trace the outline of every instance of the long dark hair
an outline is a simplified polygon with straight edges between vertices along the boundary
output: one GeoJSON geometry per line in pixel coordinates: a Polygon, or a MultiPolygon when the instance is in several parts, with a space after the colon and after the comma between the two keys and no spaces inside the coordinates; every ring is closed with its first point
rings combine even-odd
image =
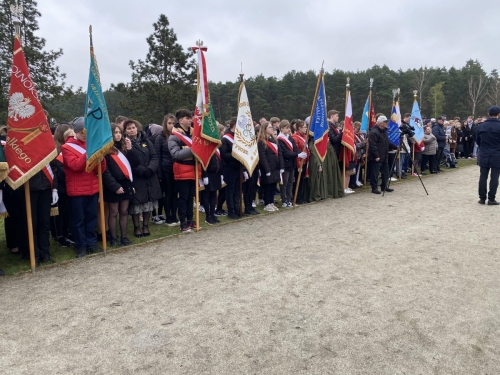
{"type": "Polygon", "coordinates": [[[111,128],[113,139],[114,141],[114,133],[117,128],[120,130],[121,134],[122,135],[121,140],[119,143],[120,148],[116,147],[116,141],[113,142],[115,142],[115,146],[113,148],[116,154],[118,150],[125,154],[127,151],[125,141],[125,133],[119,125],[115,123],[111,123],[111,128]]]}
{"type": "Polygon", "coordinates": [[[163,129],[163,133],[166,138],[166,142],[168,145],[168,141],[170,134],[171,136],[171,132],[170,129],[169,131],[167,126],[168,120],[173,120],[175,125],[177,121],[176,117],[172,114],[168,114],[164,116],[164,117],[162,125],[163,129]]]}

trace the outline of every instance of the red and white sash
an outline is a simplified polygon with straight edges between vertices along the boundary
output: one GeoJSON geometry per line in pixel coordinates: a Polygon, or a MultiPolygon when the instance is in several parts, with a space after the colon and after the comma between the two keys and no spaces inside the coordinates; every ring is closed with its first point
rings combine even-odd
{"type": "Polygon", "coordinates": [[[74,150],[76,151],[80,154],[86,154],[86,150],[82,147],[76,144],[72,143],[66,143],[66,145],[70,147],[74,150]]]}
{"type": "Polygon", "coordinates": [[[110,154],[112,159],[113,159],[126,178],[130,181],[133,182],[133,177],[130,164],[128,160],[122,152],[118,150],[118,154],[110,154]]]}
{"type": "Polygon", "coordinates": [[[216,149],[215,152],[216,156],[220,159],[218,160],[221,160],[221,155],[219,149],[216,149]]]}
{"type": "Polygon", "coordinates": [[[234,143],[234,136],[228,133],[229,134],[226,134],[222,137],[228,140],[232,143],[234,143]]]}
{"type": "Polygon", "coordinates": [[[293,146],[289,139],[285,136],[281,134],[276,138],[280,139],[285,142],[286,146],[290,149],[289,150],[293,152],[293,146]]]}
{"type": "Polygon", "coordinates": [[[171,134],[177,136],[186,146],[191,147],[192,147],[192,139],[179,132],[174,132],[176,133],[171,134]]]}
{"type": "Polygon", "coordinates": [[[277,144],[274,143],[269,141],[266,141],[267,144],[276,155],[278,155],[278,148],[277,144]]]}
{"type": "Polygon", "coordinates": [[[56,160],[62,163],[63,163],[64,159],[63,158],[62,151],[56,158],[56,160]]]}
{"type": "Polygon", "coordinates": [[[54,174],[51,168],[50,164],[49,164],[41,170],[43,171],[43,172],[49,181],[51,188],[52,190],[53,188],[54,178],[54,174]]]}

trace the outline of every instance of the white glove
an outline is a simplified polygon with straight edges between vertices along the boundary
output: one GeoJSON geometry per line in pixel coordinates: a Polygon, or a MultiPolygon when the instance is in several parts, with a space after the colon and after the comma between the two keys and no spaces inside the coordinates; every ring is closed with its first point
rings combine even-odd
{"type": "Polygon", "coordinates": [[[422,153],[425,149],[425,147],[421,147],[421,148],[422,153]]]}
{"type": "Polygon", "coordinates": [[[306,159],[307,158],[307,154],[306,152],[302,152],[298,154],[298,157],[302,159],[306,159]]]}
{"type": "Polygon", "coordinates": [[[222,174],[221,176],[221,184],[225,184],[224,180],[224,176],[222,174]]]}
{"type": "Polygon", "coordinates": [[[55,205],[58,202],[59,198],[57,189],[53,189],[52,192],[52,201],[51,205],[55,205]]]}
{"type": "Polygon", "coordinates": [[[199,183],[199,186],[204,186],[205,185],[203,179],[201,178],[198,179],[199,183]]]}
{"type": "Polygon", "coordinates": [[[267,175],[266,176],[268,177],[272,174],[269,172],[265,174],[267,175]]]}
{"type": "Polygon", "coordinates": [[[284,169],[280,169],[280,174],[284,173],[284,169]]]}
{"type": "Polygon", "coordinates": [[[204,177],[203,179],[203,183],[205,186],[208,185],[209,181],[208,177],[204,177]]]}
{"type": "Polygon", "coordinates": [[[243,174],[245,181],[249,179],[249,176],[247,172],[245,172],[247,171],[243,172],[243,174]]]}

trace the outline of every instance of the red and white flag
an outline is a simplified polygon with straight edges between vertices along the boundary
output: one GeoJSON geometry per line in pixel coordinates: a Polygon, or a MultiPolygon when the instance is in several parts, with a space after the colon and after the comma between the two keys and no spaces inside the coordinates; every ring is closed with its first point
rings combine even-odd
{"type": "Polygon", "coordinates": [[[31,78],[22,47],[17,36],[14,41],[14,51],[10,85],[8,109],[8,130],[5,147],[5,156],[9,165],[9,172],[6,181],[15,190],[27,181],[35,174],[41,170],[53,159],[57,156],[56,148],[45,113],[39,100],[35,86],[31,78]]]}

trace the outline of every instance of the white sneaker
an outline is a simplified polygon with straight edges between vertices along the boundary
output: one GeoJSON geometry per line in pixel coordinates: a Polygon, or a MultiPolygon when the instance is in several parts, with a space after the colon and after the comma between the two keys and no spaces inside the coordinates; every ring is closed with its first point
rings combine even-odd
{"type": "Polygon", "coordinates": [[[346,194],[350,194],[355,192],[349,188],[345,189],[344,192],[346,194]]]}
{"type": "Polygon", "coordinates": [[[390,181],[397,181],[397,178],[392,177],[391,176],[390,181]]]}
{"type": "Polygon", "coordinates": [[[269,204],[264,207],[264,211],[273,212],[274,210],[274,209],[271,204],[269,204]]]}
{"type": "Polygon", "coordinates": [[[277,207],[273,204],[271,204],[271,205],[274,210],[275,211],[279,211],[278,207],[277,207]]]}
{"type": "Polygon", "coordinates": [[[154,216],[152,220],[153,223],[159,225],[164,224],[165,221],[160,218],[160,216],[154,216]]]}
{"type": "Polygon", "coordinates": [[[200,205],[199,208],[199,212],[205,213],[205,211],[204,206],[200,205]]]}
{"type": "Polygon", "coordinates": [[[255,201],[252,201],[252,207],[255,208],[256,208],[257,205],[256,205],[255,201]]]}
{"type": "Polygon", "coordinates": [[[356,182],[356,186],[360,187],[364,186],[362,185],[364,184],[358,181],[356,182]]]}
{"type": "Polygon", "coordinates": [[[288,207],[293,207],[293,203],[292,202],[288,202],[288,207]]]}
{"type": "Polygon", "coordinates": [[[282,208],[287,208],[288,207],[288,203],[287,202],[283,202],[285,203],[282,203],[282,208]]]}
{"type": "Polygon", "coordinates": [[[263,199],[259,199],[258,202],[259,205],[264,205],[264,203],[263,199]]]}

